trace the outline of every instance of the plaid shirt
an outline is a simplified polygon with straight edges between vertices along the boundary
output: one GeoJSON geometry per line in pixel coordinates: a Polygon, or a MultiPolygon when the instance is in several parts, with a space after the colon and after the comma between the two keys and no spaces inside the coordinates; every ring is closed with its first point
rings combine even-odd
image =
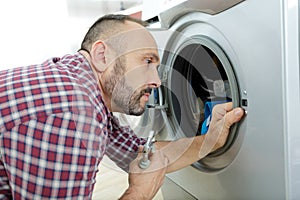
{"type": "Polygon", "coordinates": [[[0,198],[29,199],[91,199],[98,164],[106,153],[117,165],[126,170],[129,164],[136,155],[138,146],[145,143],[144,139],[139,139],[129,127],[121,127],[115,117],[108,111],[103,102],[98,85],[88,62],[79,52],[74,55],[68,55],[61,58],[50,59],[42,64],[8,70],[0,72],[0,198]]]}

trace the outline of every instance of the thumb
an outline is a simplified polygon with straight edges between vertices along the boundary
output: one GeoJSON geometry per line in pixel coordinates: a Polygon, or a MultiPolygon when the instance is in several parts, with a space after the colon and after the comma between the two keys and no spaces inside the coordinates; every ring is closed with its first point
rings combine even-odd
{"type": "Polygon", "coordinates": [[[240,120],[243,116],[244,114],[244,110],[241,108],[236,108],[227,113],[225,119],[225,123],[226,127],[229,127],[240,120]]]}
{"type": "Polygon", "coordinates": [[[139,146],[138,147],[138,153],[142,153],[144,149],[144,147],[145,146],[141,145],[139,146]]]}

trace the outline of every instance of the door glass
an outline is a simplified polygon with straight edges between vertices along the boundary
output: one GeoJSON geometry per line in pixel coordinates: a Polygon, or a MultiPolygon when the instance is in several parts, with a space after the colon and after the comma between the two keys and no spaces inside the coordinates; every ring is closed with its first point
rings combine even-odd
{"type": "Polygon", "coordinates": [[[228,78],[224,69],[218,57],[208,48],[200,44],[190,44],[181,50],[175,59],[173,67],[173,76],[171,79],[172,100],[175,116],[178,123],[182,122],[187,124],[186,125],[182,124],[186,135],[192,136],[206,133],[209,123],[209,118],[211,115],[211,108],[220,103],[230,102],[232,101],[231,92],[229,85],[228,78]],[[174,93],[179,94],[180,97],[174,95],[174,93]],[[190,128],[185,126],[192,126],[190,128]]]}
{"type": "MultiPolygon", "coordinates": [[[[235,107],[239,104],[239,100],[238,87],[230,61],[220,47],[212,41],[206,38],[198,37],[189,40],[184,43],[173,53],[168,54],[169,58],[166,65],[171,65],[172,69],[169,75],[168,84],[169,110],[172,123],[176,130],[181,130],[175,134],[181,134],[182,137],[191,137],[204,134],[207,132],[212,114],[212,109],[215,105],[232,101],[235,107]]],[[[215,159],[216,157],[221,156],[230,148],[237,134],[236,125],[231,128],[231,133],[225,146],[217,151],[212,153],[200,161],[194,164],[195,167],[207,170],[218,170],[224,168],[231,162],[233,158],[227,159],[215,159]]]]}

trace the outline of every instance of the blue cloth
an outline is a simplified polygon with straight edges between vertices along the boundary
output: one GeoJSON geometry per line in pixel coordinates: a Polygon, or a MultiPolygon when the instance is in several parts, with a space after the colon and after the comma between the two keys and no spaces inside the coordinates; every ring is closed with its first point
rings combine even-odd
{"type": "Polygon", "coordinates": [[[230,101],[227,100],[224,100],[220,101],[209,101],[205,103],[204,110],[204,117],[205,119],[201,127],[201,133],[199,134],[203,135],[206,134],[209,128],[212,112],[212,110],[215,105],[225,103],[230,101]]]}

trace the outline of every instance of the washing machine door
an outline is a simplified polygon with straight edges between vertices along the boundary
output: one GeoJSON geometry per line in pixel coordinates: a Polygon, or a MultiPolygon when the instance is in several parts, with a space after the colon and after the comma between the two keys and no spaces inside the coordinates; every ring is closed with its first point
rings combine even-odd
{"type": "MultiPolygon", "coordinates": [[[[169,138],[177,139],[183,137],[192,137],[203,134],[206,134],[211,116],[211,109],[217,104],[232,102],[234,107],[240,106],[247,107],[247,101],[240,93],[239,85],[234,70],[236,63],[228,55],[230,46],[222,35],[213,27],[200,21],[190,21],[186,20],[186,22],[178,23],[173,27],[172,34],[163,50],[160,71],[162,81],[161,92],[162,100],[158,101],[166,107],[161,112],[165,122],[165,126],[158,136],[161,139],[169,138]]],[[[210,154],[204,158],[193,164],[194,167],[205,172],[213,172],[221,170],[227,167],[233,161],[240,149],[243,138],[243,134],[239,134],[239,124],[237,123],[231,127],[228,139],[224,147],[210,154]]]]}

